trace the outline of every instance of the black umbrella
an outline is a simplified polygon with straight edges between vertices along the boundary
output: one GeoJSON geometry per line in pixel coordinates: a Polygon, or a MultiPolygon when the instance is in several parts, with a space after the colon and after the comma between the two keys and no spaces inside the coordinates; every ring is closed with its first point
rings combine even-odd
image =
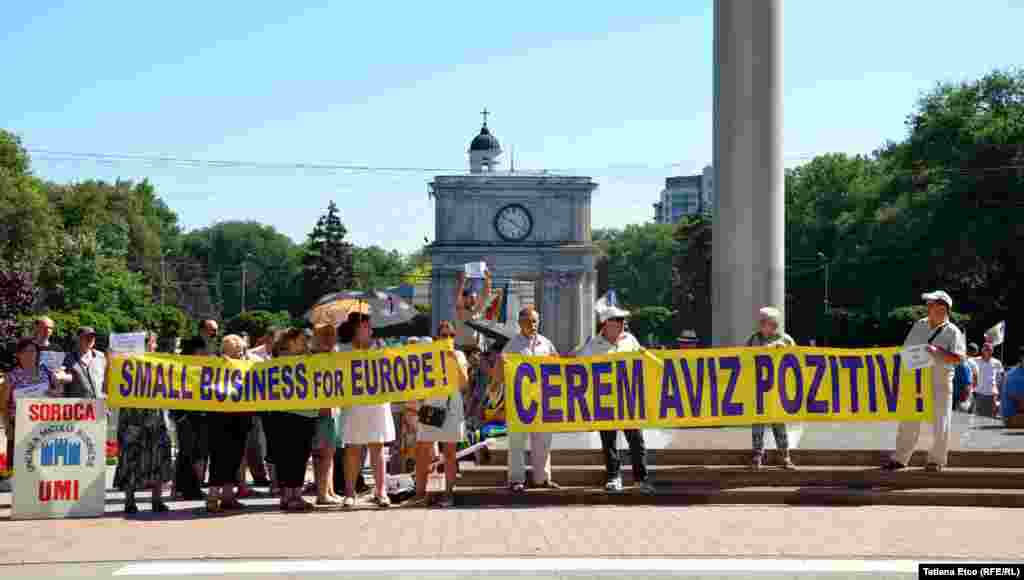
{"type": "Polygon", "coordinates": [[[499,350],[514,337],[515,332],[504,326],[493,325],[477,321],[471,320],[466,322],[467,326],[480,333],[487,338],[495,341],[494,349],[499,350]]]}

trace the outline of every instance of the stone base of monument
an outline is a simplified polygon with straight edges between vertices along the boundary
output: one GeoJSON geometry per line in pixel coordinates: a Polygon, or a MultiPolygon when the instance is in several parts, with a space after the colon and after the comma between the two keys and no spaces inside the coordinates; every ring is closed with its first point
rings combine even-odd
{"type": "Polygon", "coordinates": [[[492,450],[490,465],[464,466],[457,489],[458,504],[468,506],[510,506],[618,504],[667,505],[714,504],[896,505],[1024,507],[1024,451],[952,451],[947,469],[940,473],[925,473],[926,453],[915,453],[911,468],[896,473],[884,472],[878,467],[889,455],[874,450],[794,450],[792,456],[799,469],[790,471],[775,467],[775,451],[769,451],[766,466],[756,472],[748,467],[751,452],[744,450],[697,450],[667,449],[654,452],[649,468],[659,492],[655,496],[641,495],[633,484],[628,452],[622,452],[625,493],[611,494],[604,491],[605,475],[602,451],[557,449],[552,452],[552,478],[564,488],[557,490],[538,489],[515,495],[507,490],[507,450],[492,450]]]}

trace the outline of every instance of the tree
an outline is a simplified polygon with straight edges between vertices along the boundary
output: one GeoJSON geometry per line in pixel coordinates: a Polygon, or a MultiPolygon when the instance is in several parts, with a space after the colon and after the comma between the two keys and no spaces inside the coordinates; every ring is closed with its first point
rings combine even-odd
{"type": "Polygon", "coordinates": [[[331,200],[326,214],[321,216],[308,238],[302,259],[303,273],[303,297],[305,305],[311,305],[325,294],[353,287],[353,252],[351,244],[345,241],[347,231],[338,214],[338,207],[331,200]]]}
{"type": "Polygon", "coordinates": [[[17,136],[0,129],[0,269],[22,269],[36,274],[56,249],[59,238],[59,225],[52,212],[42,183],[32,175],[29,156],[17,136]]]}
{"type": "Polygon", "coordinates": [[[634,309],[631,313],[629,325],[633,334],[642,342],[649,345],[673,344],[675,335],[673,327],[673,312],[668,308],[661,306],[647,306],[634,309]]]}
{"type": "Polygon", "coordinates": [[[679,245],[673,237],[673,225],[648,223],[643,225],[629,225],[623,230],[607,234],[607,249],[609,286],[615,289],[623,303],[631,306],[672,305],[672,258],[679,250],[679,245]]]}
{"type": "Polygon", "coordinates": [[[675,336],[680,336],[684,330],[693,330],[697,335],[698,343],[703,346],[710,346],[712,327],[711,289],[712,223],[706,216],[697,216],[683,221],[678,224],[673,235],[680,248],[672,262],[673,288],[673,303],[676,309],[675,336]]]}
{"type": "Polygon", "coordinates": [[[384,288],[401,284],[413,269],[409,261],[400,253],[394,250],[388,251],[375,245],[367,247],[356,247],[352,248],[353,267],[356,284],[364,288],[384,288]]]}
{"type": "Polygon", "coordinates": [[[290,314],[286,311],[274,313],[261,310],[254,310],[239,314],[227,321],[225,328],[228,333],[240,334],[245,333],[252,337],[263,337],[269,328],[274,327],[282,329],[292,325],[292,318],[290,314]]]}
{"type": "Polygon", "coordinates": [[[242,284],[245,284],[245,309],[288,310],[296,314],[304,308],[299,296],[300,271],[299,249],[291,239],[271,226],[252,221],[225,221],[210,227],[193,231],[185,236],[182,245],[185,258],[207,266],[201,278],[192,278],[191,282],[212,287],[213,298],[221,302],[223,316],[232,317],[242,311],[242,284]]]}
{"type": "Polygon", "coordinates": [[[27,272],[10,270],[0,270],[0,342],[9,342],[15,340],[18,323],[18,318],[30,313],[36,297],[36,290],[31,277],[27,272]]]}

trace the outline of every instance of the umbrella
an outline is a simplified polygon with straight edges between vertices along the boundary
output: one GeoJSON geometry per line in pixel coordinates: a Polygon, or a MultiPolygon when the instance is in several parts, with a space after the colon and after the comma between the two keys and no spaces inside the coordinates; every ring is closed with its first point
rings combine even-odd
{"type": "Polygon", "coordinates": [[[307,318],[314,324],[323,323],[316,320],[318,313],[323,321],[338,324],[343,323],[351,312],[359,312],[369,315],[372,328],[377,328],[407,323],[416,317],[417,311],[396,294],[379,291],[354,291],[350,290],[328,295],[320,299],[307,314],[307,318]]]}
{"type": "Polygon", "coordinates": [[[500,349],[515,336],[516,332],[504,325],[489,324],[481,321],[473,320],[468,320],[465,324],[469,327],[485,336],[487,338],[496,341],[495,348],[500,349]]]}
{"type": "Polygon", "coordinates": [[[350,312],[358,312],[369,313],[369,304],[362,299],[352,296],[352,291],[345,291],[326,295],[317,301],[306,314],[306,318],[314,325],[327,324],[337,326],[346,321],[350,312]]]}

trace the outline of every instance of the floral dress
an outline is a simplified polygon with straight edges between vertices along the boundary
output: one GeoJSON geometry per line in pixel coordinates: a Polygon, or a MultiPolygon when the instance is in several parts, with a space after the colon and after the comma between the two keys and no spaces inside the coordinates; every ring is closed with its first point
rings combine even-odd
{"type": "Polygon", "coordinates": [[[151,484],[161,484],[172,479],[171,443],[162,410],[154,409],[121,408],[119,412],[117,437],[120,449],[120,453],[114,480],[114,486],[122,490],[143,488],[151,484]]]}

